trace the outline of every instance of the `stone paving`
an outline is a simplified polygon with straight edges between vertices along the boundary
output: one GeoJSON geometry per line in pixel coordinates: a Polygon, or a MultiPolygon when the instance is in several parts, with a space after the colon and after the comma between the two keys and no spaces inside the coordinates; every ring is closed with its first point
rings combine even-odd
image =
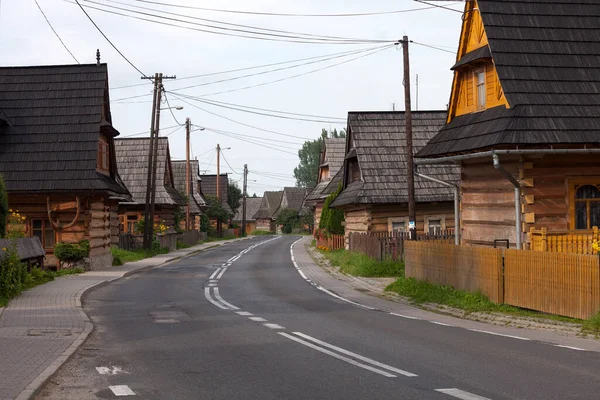
{"type": "Polygon", "coordinates": [[[66,276],[27,291],[11,301],[5,309],[0,308],[0,400],[15,399],[27,399],[59,368],[87,337],[94,327],[82,309],[80,299],[85,291],[97,285],[104,284],[199,251],[244,239],[235,239],[226,241],[203,244],[142,260],[104,270],[92,271],[83,274],[66,276]]]}
{"type": "MultiPolygon", "coordinates": [[[[314,260],[322,261],[319,253],[310,248],[311,237],[305,237],[293,245],[292,249],[295,261],[312,284],[325,289],[340,297],[378,311],[397,314],[407,318],[421,320],[428,322],[439,323],[461,328],[486,332],[495,334],[516,336],[560,346],[570,346],[584,349],[590,351],[600,352],[600,340],[596,340],[569,335],[563,333],[515,327],[495,325],[476,321],[461,319],[448,315],[436,313],[414,306],[407,300],[400,298],[388,299],[380,297],[385,281],[378,279],[358,278],[335,272],[332,268],[319,266],[314,260]]],[[[535,328],[535,324],[531,324],[531,328],[535,328]]]]}

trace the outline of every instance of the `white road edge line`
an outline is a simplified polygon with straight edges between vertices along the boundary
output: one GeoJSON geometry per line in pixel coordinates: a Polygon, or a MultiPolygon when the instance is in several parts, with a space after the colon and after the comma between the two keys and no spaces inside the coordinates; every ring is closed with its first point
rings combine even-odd
{"type": "Polygon", "coordinates": [[[408,319],[415,320],[422,320],[421,318],[415,317],[410,316],[396,313],[390,313],[390,315],[391,315],[408,319]]]}
{"type": "Polygon", "coordinates": [[[411,377],[417,377],[418,375],[384,364],[379,362],[344,349],[330,344],[300,332],[293,332],[293,334],[320,345],[331,349],[343,354],[348,355],[354,358],[368,363],[381,368],[397,373],[404,376],[411,377]]]}
{"type": "Polygon", "coordinates": [[[459,389],[453,388],[449,389],[435,389],[435,391],[446,394],[453,397],[463,400],[491,400],[491,399],[470,393],[459,389]]]}
{"type": "Polygon", "coordinates": [[[240,310],[240,308],[235,306],[230,303],[229,303],[222,298],[219,292],[219,288],[215,286],[214,290],[214,294],[217,300],[231,309],[235,311],[236,310],[240,310]]]}
{"type": "Polygon", "coordinates": [[[271,323],[266,323],[262,325],[268,328],[277,330],[281,329],[285,329],[286,328],[282,326],[277,324],[271,323]]]}
{"type": "Polygon", "coordinates": [[[267,322],[267,320],[261,317],[249,317],[249,319],[255,322],[267,322]]]}
{"type": "Polygon", "coordinates": [[[371,371],[389,378],[395,378],[396,376],[392,374],[387,372],[370,366],[365,364],[360,363],[354,360],[340,355],[328,350],[315,345],[311,343],[298,338],[285,332],[276,332],[280,335],[318,351],[340,360],[344,361],[348,363],[371,371]]]}
{"type": "Polygon", "coordinates": [[[113,386],[109,386],[109,389],[113,392],[115,396],[135,396],[136,394],[126,385],[117,385],[113,386]]]}
{"type": "Polygon", "coordinates": [[[220,266],[219,268],[217,268],[209,278],[210,280],[214,280],[216,275],[220,272],[221,268],[220,266]]]}
{"type": "Polygon", "coordinates": [[[564,348],[573,350],[582,351],[588,351],[585,349],[571,346],[563,345],[553,345],[556,347],[564,348]]]}
{"type": "Polygon", "coordinates": [[[487,331],[483,330],[471,329],[467,329],[474,332],[484,333],[492,335],[506,337],[521,340],[526,341],[530,341],[531,339],[523,337],[510,335],[497,333],[495,332],[487,331]]]}
{"type": "Polygon", "coordinates": [[[443,326],[453,327],[453,325],[448,324],[436,321],[429,321],[430,323],[443,326]]]}
{"type": "Polygon", "coordinates": [[[205,287],[205,296],[208,301],[219,308],[224,310],[228,310],[229,309],[225,306],[219,303],[212,298],[210,294],[210,289],[209,287],[205,287]]]}

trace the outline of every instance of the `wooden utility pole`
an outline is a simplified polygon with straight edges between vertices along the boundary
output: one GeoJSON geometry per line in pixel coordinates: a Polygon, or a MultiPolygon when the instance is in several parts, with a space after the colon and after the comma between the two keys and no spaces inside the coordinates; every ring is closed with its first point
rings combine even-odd
{"type": "Polygon", "coordinates": [[[190,118],[186,118],[186,184],[185,186],[187,199],[186,214],[186,218],[185,227],[186,231],[190,231],[190,204],[192,200],[191,192],[190,188],[191,184],[191,179],[190,156],[190,124],[191,126],[190,118]]]}
{"type": "Polygon", "coordinates": [[[153,80],[154,86],[151,126],[151,133],[149,145],[146,197],[144,216],[144,240],[143,244],[145,249],[151,249],[154,235],[153,229],[155,197],[156,189],[156,175],[159,131],[160,127],[160,107],[163,88],[162,79],[175,79],[175,76],[171,77],[165,76],[161,73],[156,73],[154,78],[148,77],[142,77],[142,79],[148,79],[153,80]]]}
{"type": "MultiPolygon", "coordinates": [[[[151,172],[153,163],[152,163],[155,128],[157,102],[158,84],[159,83],[158,74],[155,74],[154,81],[153,103],[152,108],[150,135],[148,158],[147,181],[144,217],[144,232],[143,247],[146,249],[150,249],[152,245],[152,230],[153,226],[150,222],[149,216],[150,212],[151,184],[152,175],[151,172]]],[[[141,78],[145,80],[145,77],[141,78]]]]}
{"type": "Polygon", "coordinates": [[[403,46],[404,70],[404,83],[405,105],[405,118],[406,140],[407,173],[408,193],[408,204],[409,220],[410,240],[416,240],[416,211],[414,187],[414,174],[413,151],[411,100],[410,79],[409,41],[407,36],[404,36],[402,42],[403,46]]]}
{"type": "Polygon", "coordinates": [[[243,178],[244,176],[243,187],[243,199],[242,228],[242,236],[246,236],[246,209],[247,187],[247,175],[248,173],[247,164],[244,164],[244,173],[243,178]]]}
{"type": "Polygon", "coordinates": [[[217,158],[217,170],[216,189],[216,194],[217,200],[220,200],[220,153],[221,149],[219,144],[217,144],[216,152],[217,158]]]}

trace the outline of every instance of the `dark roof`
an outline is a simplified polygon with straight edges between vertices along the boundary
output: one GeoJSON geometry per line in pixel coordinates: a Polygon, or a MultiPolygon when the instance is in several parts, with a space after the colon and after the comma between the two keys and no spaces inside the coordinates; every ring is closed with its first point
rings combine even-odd
{"type": "Polygon", "coordinates": [[[330,175],[330,178],[325,180],[319,181],[315,187],[311,189],[306,197],[304,205],[309,207],[314,205],[317,201],[327,197],[328,194],[322,193],[329,183],[330,179],[338,173],[342,169],[344,160],[346,139],[344,138],[327,138],[324,142],[324,158],[321,166],[328,166],[330,175]]]}
{"type": "Polygon", "coordinates": [[[285,187],[283,192],[281,201],[276,210],[273,217],[277,217],[282,210],[286,209],[292,209],[299,212],[301,209],[308,190],[309,189],[297,187],[285,187]]]}
{"type": "MultiPolygon", "coordinates": [[[[135,138],[133,139],[116,139],[115,143],[117,162],[123,181],[133,197],[133,202],[125,202],[122,204],[146,204],[146,197],[148,162],[148,155],[150,143],[150,138],[135,138]]],[[[162,136],[158,141],[155,205],[186,205],[185,200],[177,191],[173,185],[173,177],[169,152],[168,139],[162,136]]]]}
{"type": "MultiPolygon", "coordinates": [[[[190,160],[190,175],[191,180],[190,185],[190,192],[191,196],[190,209],[190,214],[201,214],[201,208],[207,205],[202,195],[198,191],[197,183],[200,179],[199,172],[199,162],[196,160],[190,160]]],[[[171,162],[173,173],[175,190],[182,194],[186,194],[185,179],[186,181],[186,160],[178,161],[180,160],[171,162]]]]}
{"type": "Polygon", "coordinates": [[[305,205],[308,206],[312,206],[318,201],[325,197],[324,195],[323,197],[323,191],[328,185],[330,181],[328,180],[324,180],[320,182],[308,193],[308,195],[305,200],[305,205]]]}
{"type": "Polygon", "coordinates": [[[5,251],[3,251],[3,248],[8,248],[16,243],[18,255],[21,260],[28,260],[35,259],[40,257],[44,257],[46,254],[38,237],[34,237],[29,238],[9,239],[0,239],[0,261],[4,258],[5,251]]]}
{"type": "Polygon", "coordinates": [[[491,58],[491,53],[488,45],[483,47],[479,48],[468,53],[463,56],[451,69],[454,70],[462,66],[470,63],[474,61],[483,59],[487,58],[491,58]]]}
{"type": "MultiPolygon", "coordinates": [[[[254,216],[259,209],[261,205],[263,197],[246,197],[246,221],[255,221],[254,216]]],[[[240,222],[242,221],[243,211],[243,206],[241,206],[232,221],[240,222]]]]}
{"type": "Polygon", "coordinates": [[[106,176],[97,172],[98,139],[101,131],[109,138],[119,133],[110,126],[110,110],[108,100],[108,74],[106,64],[92,65],[39,66],[29,67],[0,67],[0,114],[6,122],[0,126],[0,171],[3,175],[9,192],[69,192],[96,191],[128,196],[127,190],[120,182],[115,169],[112,176],[106,176]]]}
{"type": "MultiPolygon", "coordinates": [[[[600,140],[600,0],[590,0],[569,2],[561,0],[523,0],[517,1],[479,0],[478,4],[499,78],[510,108],[498,107],[479,113],[455,117],[417,156],[422,157],[436,157],[453,154],[498,148],[531,147],[572,144],[597,144],[600,140]]],[[[471,7],[472,3],[467,2],[465,7],[471,7]]]]}
{"type": "MultiPolygon", "coordinates": [[[[216,173],[211,175],[200,175],[201,181],[202,181],[201,186],[202,196],[210,196],[217,197],[217,177],[216,173]]],[[[226,173],[220,175],[220,186],[219,188],[220,194],[219,198],[224,208],[232,214],[233,214],[233,210],[231,208],[228,203],[228,174],[226,173]]]]}
{"type": "Polygon", "coordinates": [[[283,191],[279,191],[275,192],[271,191],[265,191],[258,211],[254,215],[254,219],[265,219],[274,218],[274,214],[281,202],[283,194],[283,191]]]}
{"type": "MultiPolygon", "coordinates": [[[[354,204],[380,204],[407,203],[407,188],[405,112],[351,112],[348,118],[348,127],[349,143],[353,143],[361,173],[362,180],[347,185],[331,206],[340,206],[354,204]]],[[[445,121],[447,111],[413,111],[413,144],[415,152],[426,144],[439,130],[445,121]]],[[[415,176],[415,198],[417,202],[451,201],[453,197],[453,191],[447,187],[415,176]]],[[[458,167],[433,166],[419,168],[420,172],[444,181],[457,183],[460,176],[458,167]]],[[[347,170],[348,159],[345,165],[347,170]]]]}
{"type": "Polygon", "coordinates": [[[323,189],[322,194],[325,198],[338,189],[339,184],[343,182],[344,173],[344,169],[342,167],[328,183],[326,187],[323,189]]]}

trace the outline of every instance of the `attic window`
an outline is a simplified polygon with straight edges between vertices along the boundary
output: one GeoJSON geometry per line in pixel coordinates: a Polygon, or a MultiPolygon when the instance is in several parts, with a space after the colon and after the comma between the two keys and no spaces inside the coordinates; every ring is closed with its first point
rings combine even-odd
{"type": "Polygon", "coordinates": [[[110,173],[109,172],[109,144],[104,138],[100,138],[98,142],[97,170],[106,174],[110,173]]]}
{"type": "Polygon", "coordinates": [[[484,110],[486,107],[486,94],[485,73],[485,69],[479,69],[474,72],[475,81],[477,97],[477,110],[484,110]]]}

